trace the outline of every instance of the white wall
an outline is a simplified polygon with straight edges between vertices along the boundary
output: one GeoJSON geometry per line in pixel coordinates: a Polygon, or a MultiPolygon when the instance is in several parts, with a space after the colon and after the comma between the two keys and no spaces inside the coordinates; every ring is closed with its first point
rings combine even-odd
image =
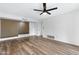
{"type": "Polygon", "coordinates": [[[47,19],[42,19],[44,20],[43,23],[43,27],[44,27],[43,31],[43,35],[51,35],[56,37],[55,41],[56,40],[61,41],[73,44],[78,45],[79,45],[79,10],[74,10],[74,11],[64,14],[57,16],[52,17],[47,19]]]}
{"type": "Polygon", "coordinates": [[[39,22],[30,22],[29,26],[30,28],[29,27],[30,31],[30,35],[40,35],[41,33],[41,23],[39,22]]]}
{"type": "Polygon", "coordinates": [[[1,19],[0,21],[0,38],[1,36],[1,19]]]}

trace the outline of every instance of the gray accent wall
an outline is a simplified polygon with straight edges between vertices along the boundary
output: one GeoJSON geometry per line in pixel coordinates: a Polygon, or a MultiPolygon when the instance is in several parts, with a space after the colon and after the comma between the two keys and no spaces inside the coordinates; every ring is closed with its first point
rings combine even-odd
{"type": "Polygon", "coordinates": [[[1,19],[0,21],[0,38],[1,36],[1,19]]]}
{"type": "Polygon", "coordinates": [[[19,22],[10,20],[1,20],[1,36],[2,38],[5,37],[17,36],[18,34],[18,28],[19,22]]]}
{"type": "Polygon", "coordinates": [[[0,22],[0,38],[4,38],[9,37],[18,36],[20,34],[29,34],[29,22],[24,22],[12,20],[5,19],[1,19],[0,22]]]}

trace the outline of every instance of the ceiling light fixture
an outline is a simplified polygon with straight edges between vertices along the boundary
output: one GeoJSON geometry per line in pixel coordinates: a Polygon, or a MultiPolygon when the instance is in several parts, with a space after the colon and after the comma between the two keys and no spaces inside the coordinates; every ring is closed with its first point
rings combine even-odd
{"type": "Polygon", "coordinates": [[[43,15],[47,15],[47,13],[43,13],[43,15]]]}

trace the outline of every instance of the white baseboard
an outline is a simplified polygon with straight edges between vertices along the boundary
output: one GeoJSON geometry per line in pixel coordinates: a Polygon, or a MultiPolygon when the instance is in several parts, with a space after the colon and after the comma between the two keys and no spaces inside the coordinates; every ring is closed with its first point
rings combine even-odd
{"type": "Polygon", "coordinates": [[[26,34],[20,34],[20,35],[13,37],[1,38],[0,37],[0,41],[11,40],[20,38],[32,36],[34,35],[26,34]]]}
{"type": "Polygon", "coordinates": [[[44,35],[43,37],[51,40],[54,40],[65,43],[72,45],[79,46],[79,44],[75,43],[73,43],[65,41],[59,40],[56,38],[52,39],[54,38],[50,38],[44,35]]]}

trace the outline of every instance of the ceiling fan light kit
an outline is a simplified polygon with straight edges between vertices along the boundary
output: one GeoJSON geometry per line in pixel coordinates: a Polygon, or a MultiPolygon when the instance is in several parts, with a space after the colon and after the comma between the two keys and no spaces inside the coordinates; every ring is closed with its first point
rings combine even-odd
{"type": "Polygon", "coordinates": [[[47,15],[47,13],[43,13],[43,15],[47,15]]]}
{"type": "Polygon", "coordinates": [[[51,15],[51,13],[49,11],[55,10],[59,8],[56,7],[49,9],[46,8],[46,3],[43,3],[43,10],[34,9],[34,11],[38,11],[43,12],[39,14],[41,15],[44,14],[44,15],[48,14],[51,15]]]}

